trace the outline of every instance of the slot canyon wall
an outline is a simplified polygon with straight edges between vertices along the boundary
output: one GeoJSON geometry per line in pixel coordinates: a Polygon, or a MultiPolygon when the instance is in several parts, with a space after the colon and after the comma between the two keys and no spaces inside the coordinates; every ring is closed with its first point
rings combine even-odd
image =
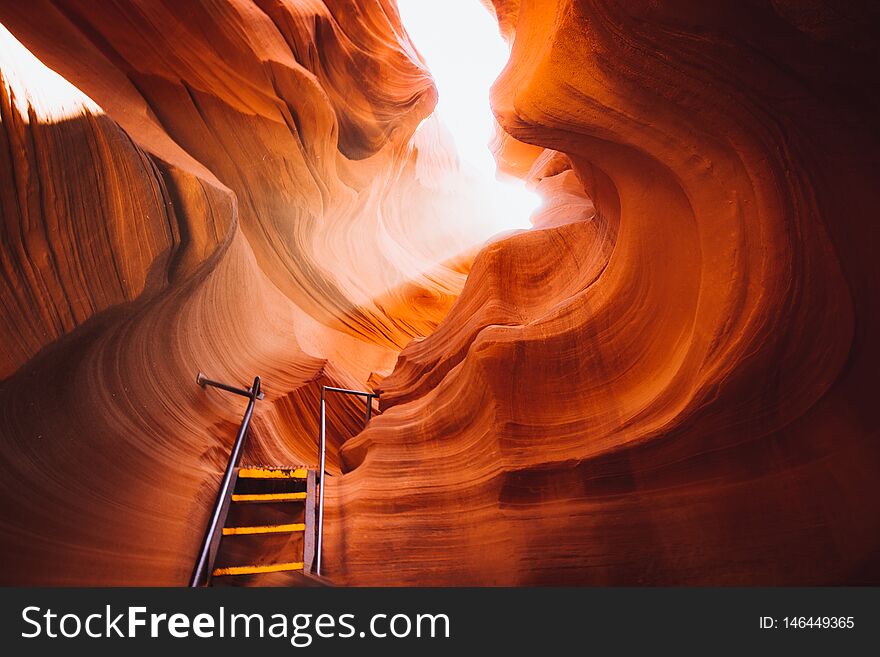
{"type": "Polygon", "coordinates": [[[497,0],[490,4],[513,51],[491,94],[500,132],[494,144],[500,167],[527,178],[546,198],[532,229],[482,242],[473,200],[444,133],[429,119],[437,93],[390,0],[114,2],[98,6],[84,0],[1,1],[0,24],[76,88],[63,111],[0,50],[0,258],[0,496],[0,581],[4,584],[183,584],[187,582],[240,413],[242,403],[193,384],[196,371],[242,384],[261,374],[267,397],[258,406],[249,462],[314,464],[319,385],[329,383],[381,390],[381,413],[361,432],[362,406],[337,399],[332,406],[325,573],[336,584],[880,584],[880,452],[874,398],[878,328],[876,210],[878,203],[878,12],[869,2],[640,0],[497,0]]]}

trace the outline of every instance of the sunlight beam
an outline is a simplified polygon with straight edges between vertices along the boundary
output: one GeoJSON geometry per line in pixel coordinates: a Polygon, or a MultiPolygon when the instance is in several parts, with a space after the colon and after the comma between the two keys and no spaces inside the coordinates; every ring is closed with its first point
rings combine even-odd
{"type": "MultiPolygon", "coordinates": [[[[485,218],[487,225],[496,232],[513,229],[531,228],[530,216],[541,204],[540,196],[527,188],[522,180],[497,172],[497,164],[488,146],[495,132],[496,122],[490,107],[489,89],[509,59],[510,49],[499,32],[496,20],[479,0],[397,0],[403,24],[431,72],[439,93],[435,116],[451,136],[457,152],[462,172],[470,178],[478,194],[483,197],[488,214],[485,218]]],[[[422,129],[431,129],[423,123],[422,129]]]]}
{"type": "Polygon", "coordinates": [[[0,68],[3,72],[3,83],[12,99],[13,105],[25,122],[29,122],[29,107],[40,122],[52,123],[85,113],[98,114],[104,113],[98,105],[69,82],[46,66],[36,57],[0,23],[0,68]]]}

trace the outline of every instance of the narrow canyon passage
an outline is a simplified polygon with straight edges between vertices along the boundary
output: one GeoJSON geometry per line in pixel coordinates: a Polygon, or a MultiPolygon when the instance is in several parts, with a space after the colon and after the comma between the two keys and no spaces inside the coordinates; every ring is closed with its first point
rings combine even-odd
{"type": "MultiPolygon", "coordinates": [[[[877,20],[867,2],[841,18],[824,2],[735,3],[565,0],[455,0],[192,1],[184,8],[143,0],[97,7],[86,0],[0,2],[0,230],[0,497],[0,582],[7,584],[186,584],[241,414],[239,402],[194,385],[195,372],[244,385],[260,374],[266,392],[254,419],[247,463],[315,464],[321,385],[377,390],[381,411],[362,432],[363,401],[335,398],[329,410],[325,575],[341,585],[842,584],[880,582],[880,516],[875,481],[880,459],[871,383],[878,364],[875,233],[877,69],[865,74],[856,64],[877,54],[869,29],[877,20]]],[[[245,584],[290,584],[278,573],[245,584]]]]}
{"type": "MultiPolygon", "coordinates": [[[[241,153],[238,163],[217,162],[203,140],[173,134],[200,151],[197,163],[164,138],[165,158],[133,150],[150,188],[142,201],[130,181],[99,182],[116,171],[121,146],[89,133],[97,119],[102,130],[124,136],[97,103],[42,63],[5,30],[3,70],[8,102],[7,125],[21,124],[19,141],[12,141],[10,165],[18,184],[38,188],[41,182],[30,171],[53,159],[99,178],[62,179],[56,193],[64,200],[61,209],[50,191],[38,209],[22,203],[22,189],[15,189],[12,200],[45,216],[49,243],[60,226],[64,242],[49,249],[71,259],[38,274],[38,287],[54,296],[49,310],[61,319],[60,338],[41,349],[31,330],[47,319],[9,314],[8,334],[18,339],[8,350],[9,428],[25,436],[75,436],[81,429],[62,426],[81,413],[89,428],[73,454],[20,451],[10,456],[9,490],[41,486],[33,460],[43,460],[86,499],[112,499],[107,509],[89,511],[116,524],[134,508],[149,507],[145,527],[116,527],[116,541],[130,552],[145,533],[180,532],[167,552],[147,554],[143,581],[155,582],[157,563],[183,578],[193,547],[181,547],[200,533],[199,521],[180,527],[194,507],[207,512],[235,427],[236,403],[207,396],[213,416],[208,422],[184,409],[193,402],[190,380],[173,357],[162,372],[154,354],[184,337],[180,351],[197,350],[183,360],[236,380],[237,359],[258,366],[270,398],[254,421],[246,461],[316,464],[317,395],[320,384],[368,388],[390,371],[400,348],[411,338],[429,334],[450,307],[482,242],[500,231],[526,226],[538,196],[519,185],[498,183],[488,143],[494,127],[487,91],[508,51],[487,8],[460,1],[459,8],[482,19],[478,26],[494,41],[495,59],[472,80],[448,91],[481,117],[454,140],[452,132],[433,115],[420,117],[417,130],[394,148],[364,158],[362,134],[338,146],[352,152],[336,166],[363,166],[362,181],[341,179],[321,197],[323,231],[310,236],[293,222],[277,226],[285,250],[304,249],[313,260],[287,262],[276,286],[251,254],[256,249],[239,222],[249,214],[260,223],[267,207],[302,220],[304,198],[287,195],[285,171],[270,166],[275,158],[289,160],[304,146],[320,152],[321,144],[306,143],[299,118],[278,116],[301,143],[292,153],[259,140],[241,153]],[[139,380],[126,362],[113,366],[118,379],[108,385],[109,398],[79,399],[53,416],[52,409],[65,384],[51,376],[61,360],[90,380],[96,375],[88,351],[109,341],[111,354],[96,353],[95,360],[115,362],[123,351],[157,371],[155,379],[139,380]],[[206,232],[200,225],[205,182],[217,195],[232,194],[232,231],[224,227],[223,209],[206,208],[216,223],[206,232]],[[151,390],[150,397],[168,396],[157,413],[126,419],[132,398],[151,390]],[[181,463],[171,437],[191,432],[199,467],[181,463]],[[257,180],[252,169],[266,164],[261,183],[275,179],[270,198],[249,198],[255,192],[239,185],[257,180]],[[166,471],[167,480],[137,488],[129,469],[166,471]],[[93,152],[97,146],[106,152],[101,160],[68,165],[58,153],[93,152]],[[245,284],[234,296],[222,289],[241,276],[241,268],[217,274],[240,257],[244,255],[245,284]],[[156,211],[165,216],[158,242],[139,233],[156,211]],[[239,338],[219,332],[224,312],[234,316],[239,338]],[[107,230],[110,242],[95,249],[104,262],[90,262],[94,238],[107,230]],[[83,220],[96,202],[110,206],[83,229],[83,220]],[[120,290],[95,284],[113,270],[120,290]],[[290,279],[309,267],[320,281],[290,279]],[[132,309],[113,314],[120,301],[133,301],[132,309]],[[165,405],[177,402],[181,410],[162,416],[165,405]],[[113,463],[107,463],[103,445],[113,445],[113,463]],[[334,311],[333,286],[344,294],[334,311]],[[204,169],[206,160],[219,172],[219,179],[204,169]],[[318,313],[309,298],[321,294],[318,313]],[[126,491],[122,495],[103,492],[112,487],[126,491]],[[62,141],[46,140],[57,129],[62,141]],[[252,150],[257,161],[242,165],[252,150]],[[475,83],[483,91],[471,99],[475,83]],[[16,372],[17,363],[35,355],[16,372]],[[22,378],[33,385],[22,391],[22,378]]],[[[46,549],[78,560],[101,544],[100,529],[26,503],[20,512],[10,505],[10,524],[26,521],[67,539],[46,549]]],[[[340,441],[360,431],[362,412],[358,401],[342,398],[330,407],[330,470],[338,474],[336,450],[340,441]]],[[[213,127],[213,139],[225,152],[235,131],[211,114],[195,89],[185,88],[197,122],[213,127]]],[[[158,102],[146,112],[165,130],[176,119],[158,102]]],[[[9,542],[16,559],[41,559],[30,544],[9,542]]],[[[415,73],[432,83],[412,44],[405,42],[415,73]]],[[[35,311],[18,290],[8,289],[9,299],[35,311]]],[[[147,96],[150,85],[138,84],[138,92],[147,96]]],[[[243,120],[236,112],[224,120],[243,120]]]]}

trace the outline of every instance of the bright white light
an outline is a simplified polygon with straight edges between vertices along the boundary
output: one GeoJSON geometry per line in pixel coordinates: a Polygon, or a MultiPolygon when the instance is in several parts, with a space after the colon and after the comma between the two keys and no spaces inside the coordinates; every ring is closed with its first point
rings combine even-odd
{"type": "Polygon", "coordinates": [[[8,92],[14,97],[14,105],[24,121],[28,121],[28,107],[32,109],[39,120],[43,122],[55,122],[87,112],[94,114],[101,114],[102,110],[97,104],[62,77],[47,67],[19,42],[4,26],[0,23],[0,66],[3,72],[3,80],[8,92]]]}
{"type": "MultiPolygon", "coordinates": [[[[429,68],[440,95],[435,116],[452,136],[464,174],[471,178],[490,215],[484,219],[495,231],[531,227],[529,217],[542,201],[537,194],[526,189],[523,181],[509,176],[498,176],[496,163],[488,145],[495,132],[496,123],[490,107],[489,89],[509,59],[509,47],[500,34],[496,20],[479,0],[397,0],[403,24],[429,68]]],[[[434,130],[426,121],[419,130],[434,130]]]]}

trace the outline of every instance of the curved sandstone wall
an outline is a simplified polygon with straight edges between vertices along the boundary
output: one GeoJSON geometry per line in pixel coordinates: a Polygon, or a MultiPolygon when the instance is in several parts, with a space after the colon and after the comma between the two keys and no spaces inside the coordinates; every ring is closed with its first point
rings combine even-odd
{"type": "Polygon", "coordinates": [[[877,582],[880,527],[875,479],[880,458],[872,396],[878,306],[872,218],[876,212],[877,84],[871,5],[782,2],[494,1],[500,27],[512,45],[511,60],[493,88],[493,108],[503,130],[494,144],[501,167],[523,176],[546,197],[532,230],[496,238],[479,250],[474,219],[454,197],[464,188],[444,134],[423,121],[437,100],[430,78],[389,0],[191,3],[181,12],[144,0],[101,9],[81,0],[0,5],[0,21],[46,64],[88,95],[68,117],[40,118],[41,94],[5,58],[1,63],[3,259],[0,370],[2,580],[7,583],[182,584],[188,577],[240,411],[236,401],[193,385],[194,372],[243,383],[260,373],[268,396],[257,416],[251,461],[314,463],[318,388],[322,381],[382,390],[382,413],[361,433],[359,405],[334,399],[325,564],[329,578],[344,584],[808,584],[877,582]]]}

